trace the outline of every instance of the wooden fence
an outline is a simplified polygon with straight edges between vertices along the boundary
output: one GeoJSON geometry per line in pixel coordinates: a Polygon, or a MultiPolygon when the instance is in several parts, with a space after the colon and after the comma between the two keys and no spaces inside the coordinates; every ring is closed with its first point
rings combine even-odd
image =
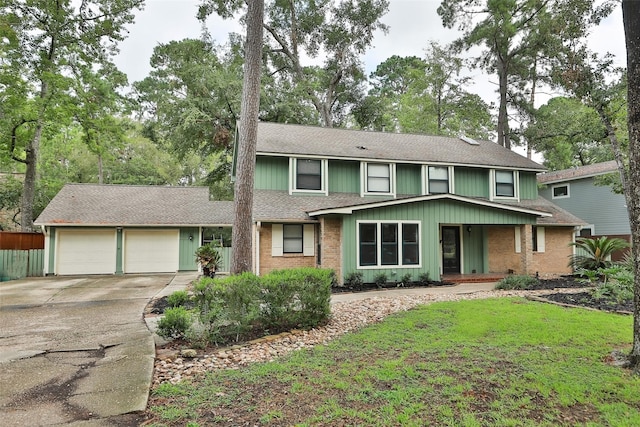
{"type": "Polygon", "coordinates": [[[12,232],[0,232],[0,250],[21,250],[44,249],[44,234],[40,233],[12,232]]]}
{"type": "Polygon", "coordinates": [[[36,277],[43,276],[44,268],[44,249],[31,249],[29,250],[0,250],[0,281],[5,281],[19,279],[26,277],[36,277]]]}

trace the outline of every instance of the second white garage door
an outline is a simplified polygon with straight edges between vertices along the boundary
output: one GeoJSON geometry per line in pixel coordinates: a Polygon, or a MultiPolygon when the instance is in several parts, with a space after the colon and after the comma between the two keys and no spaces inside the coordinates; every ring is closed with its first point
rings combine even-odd
{"type": "Polygon", "coordinates": [[[177,272],[179,264],[179,230],[124,230],[124,273],[146,273],[177,272]]]}

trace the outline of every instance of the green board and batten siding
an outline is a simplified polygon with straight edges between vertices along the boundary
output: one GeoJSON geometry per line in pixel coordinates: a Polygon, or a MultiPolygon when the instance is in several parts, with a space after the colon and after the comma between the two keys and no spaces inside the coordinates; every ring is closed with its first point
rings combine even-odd
{"type": "Polygon", "coordinates": [[[461,167],[455,167],[454,174],[454,184],[455,188],[454,193],[458,195],[469,197],[475,197],[490,198],[490,187],[489,170],[485,169],[461,167]]]}
{"type": "Polygon", "coordinates": [[[422,178],[422,166],[413,164],[397,164],[396,169],[396,183],[397,181],[396,190],[398,195],[422,195],[422,186],[421,182],[422,178]]]}
{"type": "Polygon", "coordinates": [[[385,207],[354,212],[354,214],[343,217],[343,271],[345,275],[357,271],[363,271],[365,281],[373,281],[376,274],[385,273],[391,281],[409,272],[416,279],[421,273],[428,272],[432,279],[439,279],[441,254],[439,246],[440,225],[471,225],[471,233],[461,229],[461,239],[463,240],[464,272],[469,272],[474,269],[479,273],[486,271],[488,262],[484,257],[486,246],[486,233],[480,226],[514,224],[534,224],[536,220],[535,216],[452,201],[438,201],[437,203],[429,202],[417,202],[404,205],[385,207]],[[401,268],[357,269],[357,234],[356,225],[358,220],[388,221],[392,222],[406,220],[421,221],[421,268],[401,268]]]}
{"type": "Polygon", "coordinates": [[[522,170],[519,174],[520,199],[536,199],[538,196],[538,186],[537,182],[536,173],[528,172],[522,172],[522,170]]]}
{"type": "Polygon", "coordinates": [[[329,174],[328,172],[329,182],[329,192],[358,193],[360,192],[360,162],[356,161],[346,161],[330,160],[328,164],[329,174]]]}
{"type": "Polygon", "coordinates": [[[256,167],[254,181],[254,188],[266,190],[282,190],[286,191],[289,187],[288,183],[289,179],[289,159],[286,157],[272,157],[258,156],[256,159],[256,167]]]}

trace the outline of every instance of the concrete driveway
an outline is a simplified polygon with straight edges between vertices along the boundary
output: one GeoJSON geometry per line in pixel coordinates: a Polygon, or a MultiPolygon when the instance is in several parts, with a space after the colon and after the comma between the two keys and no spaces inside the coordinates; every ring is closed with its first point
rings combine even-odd
{"type": "Polygon", "coordinates": [[[64,425],[100,426],[105,425],[138,425],[141,411],[146,407],[155,354],[154,340],[143,319],[143,311],[150,299],[162,293],[174,279],[174,275],[135,275],[127,276],[65,277],[28,279],[0,283],[0,416],[3,426],[64,425]]]}

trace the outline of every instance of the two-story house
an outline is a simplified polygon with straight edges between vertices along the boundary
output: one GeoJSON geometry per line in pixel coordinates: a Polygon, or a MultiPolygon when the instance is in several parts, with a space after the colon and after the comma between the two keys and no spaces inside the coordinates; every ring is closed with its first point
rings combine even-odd
{"type": "Polygon", "coordinates": [[[360,131],[260,122],[258,132],[254,202],[256,272],[265,273],[273,269],[297,266],[317,266],[334,269],[340,279],[353,272],[362,272],[366,281],[373,281],[376,275],[383,273],[391,280],[398,280],[407,273],[416,278],[425,273],[437,280],[447,275],[493,273],[554,274],[571,272],[567,264],[575,229],[585,222],[538,196],[536,176],[544,167],[492,142],[461,138],[360,131]]]}
{"type": "Polygon", "coordinates": [[[591,236],[595,237],[604,236],[621,238],[631,242],[631,234],[628,213],[624,195],[615,193],[609,185],[598,185],[596,181],[599,177],[610,174],[618,174],[617,162],[613,161],[600,163],[538,174],[538,182],[541,186],[539,192],[541,196],[567,211],[583,219],[586,223],[579,231],[580,236],[587,237],[591,236]]]}
{"type": "MultiPolygon", "coordinates": [[[[539,196],[536,176],[544,167],[492,142],[456,138],[360,131],[260,122],[258,130],[253,218],[254,268],[259,275],[278,268],[305,266],[335,269],[339,281],[352,272],[361,272],[367,282],[383,272],[391,282],[410,274],[415,281],[427,272],[434,281],[450,275],[566,273],[575,228],[586,223],[539,196]]],[[[233,202],[209,201],[207,188],[81,184],[69,184],[60,191],[35,222],[45,230],[45,274],[118,274],[196,270],[195,249],[220,230],[233,224],[233,202]]]]}

